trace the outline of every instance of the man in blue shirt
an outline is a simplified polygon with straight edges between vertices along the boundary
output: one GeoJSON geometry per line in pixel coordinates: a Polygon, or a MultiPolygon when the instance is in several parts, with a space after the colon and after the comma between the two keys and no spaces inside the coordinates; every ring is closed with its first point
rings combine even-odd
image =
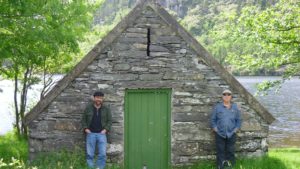
{"type": "Polygon", "coordinates": [[[227,89],[223,91],[222,102],[217,103],[213,109],[211,117],[211,126],[214,132],[215,132],[216,140],[217,159],[217,163],[218,169],[222,169],[226,166],[233,166],[235,163],[235,154],[234,156],[235,150],[236,134],[241,127],[241,114],[236,103],[232,103],[232,92],[227,89]]]}

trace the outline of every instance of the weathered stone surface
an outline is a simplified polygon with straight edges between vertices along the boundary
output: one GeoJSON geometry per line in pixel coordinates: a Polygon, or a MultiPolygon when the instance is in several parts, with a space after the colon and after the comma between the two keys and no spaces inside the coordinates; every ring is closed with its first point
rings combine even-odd
{"type": "Polygon", "coordinates": [[[192,106],[174,106],[173,109],[174,112],[190,112],[192,110],[192,106]]]}
{"type": "Polygon", "coordinates": [[[251,158],[261,157],[265,155],[267,153],[261,150],[258,150],[254,152],[245,152],[237,153],[237,156],[239,156],[251,158]]]}
{"type": "Polygon", "coordinates": [[[146,38],[147,36],[147,34],[145,33],[125,33],[125,37],[136,38],[134,37],[141,38],[146,38]]]}
{"type": "Polygon", "coordinates": [[[199,150],[198,143],[194,142],[195,143],[182,142],[180,142],[172,146],[175,148],[173,148],[174,154],[179,155],[184,155],[188,156],[195,155],[197,154],[199,150]]]}
{"type": "Polygon", "coordinates": [[[43,148],[42,144],[42,140],[40,139],[30,139],[29,144],[30,150],[29,148],[30,153],[37,152],[41,152],[43,148]]]}
{"type": "Polygon", "coordinates": [[[200,74],[190,74],[192,75],[186,74],[188,75],[183,76],[185,75],[178,76],[177,79],[178,80],[200,80],[204,79],[204,75],[200,74]]]}
{"type": "Polygon", "coordinates": [[[245,131],[260,131],[262,129],[261,125],[257,122],[255,122],[245,121],[242,126],[242,130],[245,131]]]}
{"type": "MultiPolygon", "coordinates": [[[[170,28],[165,26],[166,27],[155,29],[151,29],[151,33],[157,36],[165,35],[176,36],[176,33],[171,30],[170,28]]],[[[181,47],[181,45],[176,46],[179,47],[181,47]]]]}
{"type": "Polygon", "coordinates": [[[163,77],[164,80],[173,80],[177,79],[177,73],[175,72],[166,72],[163,77]]]}
{"type": "Polygon", "coordinates": [[[181,43],[181,38],[180,38],[176,36],[151,36],[151,39],[154,44],[164,44],[171,43],[175,44],[177,43],[181,43]]]}
{"type": "Polygon", "coordinates": [[[145,57],[147,56],[147,52],[145,51],[120,51],[118,54],[119,57],[128,57],[132,58],[141,57],[145,57]]]}
{"type": "Polygon", "coordinates": [[[202,121],[202,119],[208,119],[208,115],[203,113],[193,112],[179,112],[177,113],[178,112],[174,113],[173,118],[175,122],[191,122],[202,121]]]}
{"type": "Polygon", "coordinates": [[[150,45],[150,51],[153,52],[168,52],[170,51],[166,48],[158,45],[150,45]]]}
{"type": "Polygon", "coordinates": [[[139,76],[139,79],[144,81],[145,79],[146,81],[153,80],[157,80],[161,79],[162,75],[160,74],[143,74],[139,76]]]}
{"type": "Polygon", "coordinates": [[[133,71],[144,72],[150,70],[148,68],[144,67],[132,67],[131,71],[132,70],[133,71]]]}
{"type": "Polygon", "coordinates": [[[124,64],[126,63],[122,64],[116,64],[114,67],[115,70],[129,70],[131,68],[129,64],[124,64]]]}
{"type": "Polygon", "coordinates": [[[142,44],[136,43],[132,45],[137,49],[144,50],[146,50],[147,49],[147,45],[146,44],[142,44]]]}
{"type": "Polygon", "coordinates": [[[137,28],[152,28],[150,29],[155,28],[159,28],[162,26],[160,24],[156,24],[144,23],[139,23],[134,26],[137,28]]]}
{"type": "Polygon", "coordinates": [[[150,52],[150,56],[154,57],[158,57],[159,55],[159,57],[164,56],[169,56],[172,54],[168,52],[160,52],[154,51],[156,52],[150,52]]]}
{"type": "Polygon", "coordinates": [[[123,75],[119,74],[93,74],[95,73],[91,74],[91,79],[96,80],[104,80],[111,81],[116,79],[117,80],[133,80],[137,79],[138,75],[132,74],[121,74],[123,75]]]}
{"type": "Polygon", "coordinates": [[[245,142],[241,142],[238,150],[247,150],[252,152],[256,151],[256,150],[261,148],[261,145],[260,140],[249,140],[245,142]]]}
{"type": "Polygon", "coordinates": [[[142,43],[147,44],[147,38],[141,37],[121,37],[119,40],[120,43],[142,43]]]}
{"type": "Polygon", "coordinates": [[[60,120],[62,121],[57,121],[54,126],[55,131],[56,130],[59,130],[64,131],[62,130],[71,131],[76,131],[80,130],[80,124],[77,123],[72,121],[66,120],[60,120]]]}
{"type": "Polygon", "coordinates": [[[173,126],[172,131],[174,132],[173,136],[174,140],[181,141],[196,141],[207,140],[211,140],[212,138],[212,134],[211,136],[210,130],[204,130],[200,128],[195,124],[191,123],[178,123],[178,122],[173,126]]]}
{"type": "Polygon", "coordinates": [[[123,151],[123,146],[120,144],[109,144],[107,150],[107,154],[112,155],[117,154],[121,154],[124,150],[123,151]]]}
{"type": "Polygon", "coordinates": [[[105,100],[109,102],[119,102],[123,101],[123,98],[120,97],[116,95],[107,95],[106,97],[105,95],[105,100]]]}
{"type": "Polygon", "coordinates": [[[113,86],[112,85],[104,84],[98,84],[97,87],[98,85],[98,89],[104,89],[113,88],[113,86]]]}
{"type": "Polygon", "coordinates": [[[184,98],[179,100],[184,104],[194,105],[195,104],[203,104],[203,103],[200,99],[190,98],[184,98]]]}
{"type": "Polygon", "coordinates": [[[133,28],[131,27],[126,30],[127,32],[136,33],[145,33],[146,34],[147,33],[147,29],[143,28],[133,28]]]}
{"type": "Polygon", "coordinates": [[[183,54],[187,53],[187,50],[185,49],[180,49],[179,53],[183,54]]]}
{"type": "Polygon", "coordinates": [[[46,121],[41,121],[41,122],[36,124],[36,129],[40,131],[52,131],[54,128],[55,121],[48,121],[44,120],[46,121]]]}
{"type": "Polygon", "coordinates": [[[192,96],[193,94],[189,92],[175,92],[174,95],[177,96],[192,96]]]}
{"type": "Polygon", "coordinates": [[[131,49],[131,45],[130,44],[120,43],[116,43],[113,49],[113,50],[118,51],[123,51],[130,50],[131,49]]]}
{"type": "Polygon", "coordinates": [[[102,70],[103,69],[111,68],[111,65],[105,60],[99,60],[98,64],[98,68],[99,66],[102,70]]]}
{"type": "Polygon", "coordinates": [[[245,131],[247,132],[238,133],[239,137],[243,138],[241,139],[247,139],[245,140],[256,138],[266,138],[268,135],[268,133],[263,131],[255,131],[249,132],[245,131]]]}

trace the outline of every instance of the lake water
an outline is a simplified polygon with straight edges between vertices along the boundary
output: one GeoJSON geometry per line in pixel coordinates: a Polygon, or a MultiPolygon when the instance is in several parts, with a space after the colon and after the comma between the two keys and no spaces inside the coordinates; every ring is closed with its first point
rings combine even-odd
{"type": "MultiPolygon", "coordinates": [[[[300,147],[300,82],[300,78],[294,78],[285,83],[279,91],[279,93],[271,92],[266,96],[257,96],[257,98],[273,115],[277,119],[270,127],[270,132],[269,139],[270,147],[300,147]]],[[[13,107],[13,84],[11,81],[3,80],[0,83],[0,87],[3,91],[0,94],[0,117],[1,121],[0,126],[0,135],[2,135],[13,129],[14,118],[14,114],[12,113],[13,107]]],[[[277,77],[237,77],[238,81],[251,93],[254,94],[256,91],[255,84],[261,82],[265,80],[273,80],[280,79],[277,77]]],[[[40,89],[40,86],[36,86],[34,91],[29,92],[29,104],[34,104],[38,98],[38,94],[36,90],[40,89]]]]}
{"type": "MultiPolygon", "coordinates": [[[[300,78],[293,78],[285,83],[277,94],[273,90],[266,96],[257,96],[257,98],[273,115],[277,119],[270,125],[269,142],[271,147],[290,147],[294,146],[296,147],[300,147],[300,85],[300,78]]],[[[262,82],[266,80],[275,80],[280,79],[277,77],[237,77],[238,81],[251,93],[253,94],[256,93],[255,84],[262,82]]]]}

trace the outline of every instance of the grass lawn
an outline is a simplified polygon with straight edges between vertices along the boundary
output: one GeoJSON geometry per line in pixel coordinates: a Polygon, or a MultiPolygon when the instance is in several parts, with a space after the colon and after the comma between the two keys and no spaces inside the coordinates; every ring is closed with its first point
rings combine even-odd
{"type": "MultiPolygon", "coordinates": [[[[27,161],[28,155],[28,149],[27,140],[23,138],[17,138],[14,134],[10,133],[4,136],[0,136],[0,169],[11,169],[15,168],[26,169],[86,169],[86,166],[84,154],[81,150],[77,150],[71,153],[65,152],[55,153],[51,153],[43,155],[36,160],[29,164],[27,161]]],[[[237,159],[237,163],[234,169],[300,169],[300,148],[280,148],[278,149],[270,149],[268,155],[260,158],[237,159]]],[[[176,167],[173,169],[215,169],[215,162],[200,162],[194,166],[176,167]]],[[[106,169],[121,169],[121,167],[115,166],[110,166],[106,169]]]]}

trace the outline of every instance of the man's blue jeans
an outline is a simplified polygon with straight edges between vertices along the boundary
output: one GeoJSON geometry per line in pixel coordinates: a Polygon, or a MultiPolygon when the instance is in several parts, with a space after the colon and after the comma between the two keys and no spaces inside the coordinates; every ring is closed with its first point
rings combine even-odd
{"type": "Polygon", "coordinates": [[[94,162],[94,158],[96,146],[98,149],[98,156],[96,162],[96,167],[102,169],[104,169],[106,164],[106,151],[107,139],[105,134],[97,133],[88,133],[86,137],[86,153],[87,153],[86,157],[87,163],[89,167],[93,168],[95,167],[94,162]]]}
{"type": "Polygon", "coordinates": [[[228,163],[229,161],[231,166],[234,166],[235,162],[235,150],[236,134],[235,134],[230,138],[224,138],[220,136],[216,133],[216,140],[217,158],[217,163],[218,169],[224,169],[224,168],[228,163]]]}

